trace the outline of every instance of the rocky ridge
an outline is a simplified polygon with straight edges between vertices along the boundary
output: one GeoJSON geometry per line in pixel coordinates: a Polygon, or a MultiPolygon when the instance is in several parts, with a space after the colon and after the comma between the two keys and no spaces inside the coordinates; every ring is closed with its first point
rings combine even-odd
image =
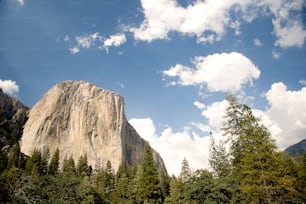
{"type": "MultiPolygon", "coordinates": [[[[35,148],[40,149],[48,147],[51,154],[58,148],[60,152],[60,160],[62,163],[64,159],[71,156],[77,161],[80,156],[86,154],[88,158],[88,163],[94,167],[98,165],[103,166],[108,160],[112,163],[112,167],[117,171],[122,161],[127,161],[128,164],[134,164],[138,165],[141,163],[144,151],[145,142],[127,121],[124,112],[124,99],[118,94],[97,87],[87,82],[81,81],[66,81],[56,85],[47,92],[40,101],[33,106],[29,113],[29,118],[25,125],[20,144],[22,152],[28,155],[32,153],[35,148]]],[[[164,163],[158,153],[153,150],[154,157],[159,168],[165,169],[164,163]]]]}

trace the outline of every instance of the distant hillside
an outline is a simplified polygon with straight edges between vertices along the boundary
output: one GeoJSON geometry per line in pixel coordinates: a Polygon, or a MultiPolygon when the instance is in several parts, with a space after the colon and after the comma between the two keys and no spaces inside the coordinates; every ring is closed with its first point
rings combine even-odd
{"type": "Polygon", "coordinates": [[[285,150],[285,151],[289,156],[293,157],[297,155],[298,154],[304,154],[302,153],[306,152],[306,139],[303,140],[296,144],[290,146],[286,149],[285,150]]]}
{"type": "Polygon", "coordinates": [[[27,120],[28,112],[28,108],[16,99],[6,94],[0,89],[0,151],[3,146],[9,145],[11,146],[17,143],[21,136],[22,136],[23,126],[27,120]]]}

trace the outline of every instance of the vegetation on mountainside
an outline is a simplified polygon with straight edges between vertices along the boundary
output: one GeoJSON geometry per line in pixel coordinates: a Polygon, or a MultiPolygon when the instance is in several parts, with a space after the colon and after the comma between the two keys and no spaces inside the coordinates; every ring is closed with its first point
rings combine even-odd
{"type": "MultiPolygon", "coordinates": [[[[138,166],[128,166],[124,161],[115,174],[110,162],[103,164],[104,168],[99,165],[93,168],[87,164],[87,155],[81,156],[77,162],[71,157],[66,158],[61,167],[59,163],[59,150],[51,156],[47,148],[41,151],[35,150],[29,159],[21,154],[18,143],[12,144],[8,154],[0,150],[0,203],[174,203],[302,203],[306,203],[306,153],[292,160],[287,154],[278,151],[267,130],[253,114],[248,106],[239,103],[235,97],[228,95],[229,105],[226,112],[226,122],[223,129],[228,140],[228,144],[218,143],[211,136],[210,159],[210,170],[201,170],[191,171],[187,159],[183,159],[181,175],[169,177],[166,172],[157,170],[149,144],[146,145],[142,164],[138,166]]],[[[2,126],[0,132],[5,132],[2,126]]]]}

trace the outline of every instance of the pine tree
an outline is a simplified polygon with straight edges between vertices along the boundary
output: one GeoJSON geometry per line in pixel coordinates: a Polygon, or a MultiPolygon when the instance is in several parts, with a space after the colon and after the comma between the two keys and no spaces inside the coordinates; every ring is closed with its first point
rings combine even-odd
{"type": "Polygon", "coordinates": [[[40,174],[42,171],[41,165],[42,157],[41,153],[38,149],[34,149],[34,150],[31,156],[27,161],[26,166],[26,173],[30,175],[31,174],[40,174]]]}
{"type": "Polygon", "coordinates": [[[236,98],[232,96],[228,97],[229,104],[226,117],[227,121],[224,128],[225,134],[230,137],[231,144],[230,151],[231,149],[230,155],[232,159],[233,173],[235,184],[238,188],[238,195],[236,192],[236,198],[235,202],[242,202],[269,203],[274,201],[274,194],[278,187],[277,182],[273,174],[276,168],[273,155],[274,155],[276,148],[274,142],[270,137],[270,135],[266,128],[259,123],[258,119],[254,117],[251,109],[247,106],[238,103],[236,98]]]}
{"type": "Polygon", "coordinates": [[[173,204],[177,204],[184,203],[185,197],[185,193],[186,189],[185,187],[186,187],[182,180],[179,178],[177,179],[174,175],[171,179],[170,184],[170,190],[169,197],[166,198],[165,203],[173,204]]]}
{"type": "Polygon", "coordinates": [[[49,167],[48,163],[50,158],[50,152],[48,147],[45,147],[43,150],[43,154],[42,152],[40,167],[42,175],[43,174],[47,174],[48,172],[49,167]]]}
{"type": "Polygon", "coordinates": [[[213,171],[214,176],[218,178],[222,177],[226,177],[230,175],[230,164],[229,157],[224,144],[223,142],[220,142],[220,144],[215,144],[215,141],[213,135],[211,135],[210,149],[209,160],[209,164],[213,171]]]}
{"type": "Polygon", "coordinates": [[[189,165],[189,164],[186,158],[184,158],[182,162],[182,166],[180,176],[179,175],[180,179],[184,182],[187,182],[191,176],[191,171],[189,165]]]}
{"type": "Polygon", "coordinates": [[[111,200],[111,196],[113,192],[115,189],[115,178],[113,169],[110,161],[108,160],[106,164],[106,167],[104,172],[105,174],[104,179],[104,183],[105,195],[108,200],[111,200]]]}
{"type": "Polygon", "coordinates": [[[159,183],[158,174],[155,163],[153,158],[152,151],[150,145],[146,142],[144,156],[141,166],[141,167],[138,184],[139,188],[138,193],[138,198],[139,198],[141,202],[148,203],[154,203],[161,202],[161,191],[159,183]]]}
{"type": "Polygon", "coordinates": [[[161,193],[162,197],[162,200],[163,202],[165,198],[169,195],[170,185],[170,178],[167,173],[166,171],[161,169],[160,171],[159,169],[159,173],[158,177],[159,177],[161,193]]]}
{"type": "Polygon", "coordinates": [[[77,169],[77,173],[79,176],[83,176],[87,175],[87,173],[88,167],[89,169],[87,162],[88,164],[87,160],[87,156],[85,153],[84,157],[82,154],[80,157],[78,161],[76,171],[77,169]]]}
{"type": "Polygon", "coordinates": [[[59,149],[57,148],[52,157],[50,162],[49,169],[49,173],[53,175],[57,174],[59,171],[59,149]]]}
{"type": "Polygon", "coordinates": [[[74,160],[72,156],[72,154],[67,161],[67,158],[64,159],[63,169],[63,173],[64,172],[68,174],[75,175],[76,173],[75,161],[74,160]]]}

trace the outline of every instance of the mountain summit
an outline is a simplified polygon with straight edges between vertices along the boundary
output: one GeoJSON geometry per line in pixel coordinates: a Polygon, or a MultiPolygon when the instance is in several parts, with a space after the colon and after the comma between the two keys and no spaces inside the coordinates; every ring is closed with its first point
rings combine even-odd
{"type": "MultiPolygon", "coordinates": [[[[109,159],[113,168],[117,171],[122,161],[127,161],[128,164],[134,164],[139,165],[143,157],[145,142],[127,121],[124,112],[124,99],[118,94],[102,89],[87,82],[81,81],[66,81],[56,85],[48,91],[38,103],[33,106],[29,113],[29,118],[24,127],[23,135],[20,143],[22,152],[30,156],[35,148],[40,149],[48,147],[52,155],[58,147],[60,154],[60,162],[72,156],[76,162],[81,155],[87,155],[88,159],[88,164],[94,167],[98,165],[104,166],[109,159]]],[[[158,167],[165,169],[164,163],[158,153],[153,150],[153,154],[158,167]]]]}

